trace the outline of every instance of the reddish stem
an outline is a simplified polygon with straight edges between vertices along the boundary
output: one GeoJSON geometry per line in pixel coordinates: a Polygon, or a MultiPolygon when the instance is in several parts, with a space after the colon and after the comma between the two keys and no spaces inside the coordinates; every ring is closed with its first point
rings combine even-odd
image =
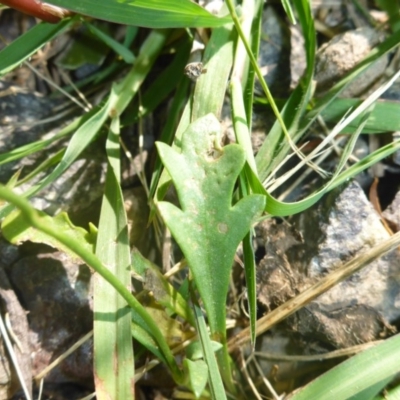
{"type": "Polygon", "coordinates": [[[62,19],[72,14],[70,11],[36,0],[0,0],[0,4],[1,3],[22,12],[33,16],[50,23],[58,23],[62,19]]]}

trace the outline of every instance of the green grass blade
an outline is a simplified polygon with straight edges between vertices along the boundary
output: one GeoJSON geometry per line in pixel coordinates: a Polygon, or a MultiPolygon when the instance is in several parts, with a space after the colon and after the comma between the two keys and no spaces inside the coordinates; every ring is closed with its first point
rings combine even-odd
{"type": "MultiPolygon", "coordinates": [[[[232,0],[225,0],[230,13],[236,29],[239,36],[242,41],[245,48],[248,56],[258,78],[261,86],[268,101],[273,111],[288,142],[294,151],[298,152],[288,131],[284,120],[278,108],[267,84],[257,63],[257,61],[248,42],[245,34],[242,29],[241,22],[237,14],[232,0]]],[[[307,5],[309,4],[304,0],[302,2],[307,5]]]]}
{"type": "Polygon", "coordinates": [[[75,130],[77,130],[82,123],[82,117],[76,119],[70,124],[64,128],[59,132],[51,138],[44,140],[39,140],[19,147],[9,151],[5,153],[0,154],[0,165],[23,158],[39,151],[45,148],[56,141],[65,136],[71,135],[75,130]]]}
{"type": "MultiPolygon", "coordinates": [[[[163,46],[169,32],[165,30],[163,31],[152,31],[146,39],[141,47],[139,56],[137,58],[133,67],[126,77],[119,83],[114,86],[107,101],[92,110],[83,118],[85,122],[80,126],[71,139],[63,158],[51,174],[46,177],[37,185],[28,190],[24,195],[28,197],[38,192],[59,177],[69,167],[96,136],[98,132],[108,117],[111,109],[119,116],[126,108],[136,94],[163,46]]],[[[0,209],[0,218],[8,214],[12,208],[8,205],[0,209]]]]}
{"type": "Polygon", "coordinates": [[[72,2],[69,0],[51,0],[47,2],[73,11],[77,13],[104,20],[117,23],[158,29],[163,28],[211,27],[217,27],[222,25],[229,20],[226,18],[220,18],[209,13],[197,4],[188,0],[102,0],[101,6],[97,0],[81,0],[78,2],[72,2]]]}
{"type": "Polygon", "coordinates": [[[251,135],[248,126],[248,122],[246,118],[246,114],[245,107],[243,101],[243,95],[242,88],[240,82],[237,78],[233,77],[230,84],[231,96],[232,112],[232,116],[236,139],[237,143],[240,144],[242,148],[245,153],[247,163],[255,174],[257,174],[257,168],[256,163],[253,152],[251,140],[251,135]]]}
{"type": "Polygon", "coordinates": [[[115,85],[115,89],[118,98],[114,105],[115,111],[120,115],[130,103],[148,74],[161,51],[170,32],[169,30],[152,30],[143,43],[140,49],[140,52],[133,66],[133,67],[123,80],[115,85]]]}
{"type": "Polygon", "coordinates": [[[24,34],[19,37],[6,47],[0,51],[0,77],[3,76],[15,68],[19,66],[22,62],[26,60],[49,41],[63,32],[76,22],[76,18],[72,19],[65,19],[56,24],[45,23],[43,22],[35,26],[24,34]]]}
{"type": "Polygon", "coordinates": [[[193,98],[191,122],[210,113],[212,113],[219,118],[221,114],[222,107],[226,91],[227,84],[233,61],[233,41],[235,36],[231,24],[214,30],[204,53],[203,61],[203,65],[207,72],[201,75],[197,81],[193,98]]]}
{"type": "MultiPolygon", "coordinates": [[[[240,82],[235,76],[232,77],[230,86],[231,90],[232,116],[236,139],[237,142],[242,148],[245,153],[247,164],[244,173],[242,172],[240,176],[241,197],[244,197],[251,193],[252,187],[252,176],[257,176],[257,169],[253,153],[251,142],[251,136],[248,127],[248,123],[246,119],[246,113],[243,101],[243,96],[240,82]],[[246,171],[249,167],[253,174],[249,176],[246,171]]],[[[252,343],[254,343],[255,337],[256,315],[257,311],[256,292],[256,286],[255,265],[254,252],[252,246],[252,238],[249,232],[243,240],[243,249],[245,272],[248,301],[249,314],[251,331],[252,343]]]]}
{"type": "MultiPolygon", "coordinates": [[[[259,53],[259,49],[261,36],[261,29],[263,9],[264,2],[261,0],[251,0],[254,1],[254,15],[252,19],[252,23],[251,28],[249,34],[249,40],[254,57],[257,59],[259,53]]],[[[244,103],[249,130],[251,130],[252,119],[253,109],[255,74],[255,69],[248,59],[248,62],[247,60],[248,68],[247,78],[245,82],[242,80],[244,103]]],[[[235,54],[235,64],[238,53],[238,49],[235,54]]],[[[244,46],[243,45],[240,41],[240,46],[244,46]]]]}
{"type": "Polygon", "coordinates": [[[215,355],[205,322],[200,308],[195,302],[194,307],[195,316],[196,316],[197,329],[202,347],[203,353],[204,358],[207,364],[208,370],[208,378],[211,395],[213,400],[222,400],[226,399],[225,389],[222,381],[221,376],[216,359],[215,355]]]}
{"type": "MultiPolygon", "coordinates": [[[[134,363],[131,330],[131,312],[125,300],[101,277],[95,274],[94,295],[94,372],[96,388],[96,396],[100,399],[134,399],[134,363]],[[112,365],[112,373],[110,373],[110,365],[112,365]]],[[[130,264],[131,266],[129,240],[127,222],[122,192],[120,185],[120,171],[119,118],[113,118],[106,146],[108,161],[108,168],[106,176],[105,191],[103,198],[96,245],[96,254],[107,267],[128,289],[131,285],[130,264]]]]}
{"type": "Polygon", "coordinates": [[[80,126],[71,139],[62,159],[53,172],[46,177],[38,186],[35,190],[37,192],[56,179],[70,167],[70,166],[95,137],[102,126],[108,117],[113,101],[115,101],[115,95],[111,94],[107,102],[104,103],[90,112],[91,116],[84,124],[80,126]]]}
{"type": "Polygon", "coordinates": [[[121,57],[126,63],[131,64],[134,62],[135,58],[133,54],[129,49],[101,30],[94,25],[90,23],[85,23],[90,32],[91,32],[108,46],[113,49],[115,53],[120,55],[121,57]]]}
{"type": "MultiPolygon", "coordinates": [[[[313,78],[315,61],[316,41],[316,37],[313,20],[310,7],[308,0],[295,1],[295,4],[305,41],[305,47],[307,63],[306,70],[300,83],[293,92],[286,103],[281,112],[282,118],[288,129],[289,134],[295,141],[301,132],[298,129],[299,122],[302,117],[311,98],[313,91],[313,78]]],[[[290,146],[286,139],[282,128],[282,124],[277,120],[268,134],[256,157],[258,171],[260,180],[264,181],[271,173],[282,161],[287,155],[290,150],[290,146]]]]}
{"type": "Polygon", "coordinates": [[[296,21],[295,16],[290,3],[289,0],[281,0],[282,4],[283,7],[289,19],[290,23],[295,24],[296,24],[296,21]]]}
{"type": "Polygon", "coordinates": [[[61,160],[65,152],[65,149],[60,149],[54,154],[48,158],[46,159],[38,165],[31,171],[21,179],[18,182],[15,186],[19,186],[27,182],[28,182],[40,173],[47,170],[48,169],[53,166],[58,164],[61,160]]]}
{"type": "MultiPolygon", "coordinates": [[[[105,121],[108,117],[111,104],[112,96],[110,96],[109,100],[103,104],[95,108],[88,113],[90,116],[78,129],[73,136],[66,150],[62,159],[55,169],[46,177],[36,185],[33,186],[23,195],[28,197],[34,195],[56,179],[70,166],[93,139],[105,121]]],[[[1,218],[8,214],[13,209],[10,205],[0,208],[0,218],[1,218]]]]}
{"type": "Polygon", "coordinates": [[[359,354],[353,357],[334,368],[312,382],[291,398],[295,400],[323,399],[326,400],[349,399],[364,390],[392,376],[400,371],[400,364],[398,361],[400,358],[400,335],[396,335],[382,343],[359,354]]]}
{"type": "MultiPolygon", "coordinates": [[[[376,103],[369,119],[363,130],[363,133],[370,134],[375,134],[400,130],[400,102],[389,100],[378,100],[376,103]]],[[[337,123],[347,114],[349,110],[358,106],[363,101],[358,99],[344,99],[340,98],[335,100],[322,112],[321,116],[326,123],[337,123]]],[[[360,124],[360,117],[357,117],[343,129],[342,133],[352,133],[356,127],[360,124]]]]}
{"type": "MultiPolygon", "coordinates": [[[[169,96],[173,89],[183,80],[188,81],[186,77],[183,74],[184,68],[187,63],[192,45],[192,42],[187,35],[176,45],[176,54],[173,60],[157,77],[148,89],[143,95],[141,101],[141,110],[140,115],[143,116],[152,111],[169,96]]],[[[182,99],[178,97],[178,101],[182,102],[182,99]]]]}
{"type": "MultiPolygon", "coordinates": [[[[168,119],[165,125],[161,134],[160,141],[164,143],[171,144],[173,140],[176,126],[180,115],[185,106],[185,102],[187,99],[187,95],[189,82],[185,79],[179,84],[169,111],[168,119]]],[[[155,166],[153,169],[152,177],[150,187],[150,192],[149,197],[153,198],[155,197],[160,199],[164,196],[156,196],[157,189],[163,170],[161,161],[157,154],[155,166]]]]}
{"type": "Polygon", "coordinates": [[[400,149],[400,140],[397,140],[377,150],[361,160],[354,164],[344,171],[337,177],[331,182],[331,190],[338,186],[344,183],[366,169],[380,161],[388,157],[392,154],[400,149]]]}
{"type": "Polygon", "coordinates": [[[254,251],[252,242],[253,238],[251,233],[248,233],[245,237],[242,242],[243,246],[243,251],[245,270],[246,285],[248,302],[250,325],[251,343],[254,345],[256,337],[256,330],[257,308],[257,300],[256,285],[257,281],[256,276],[256,267],[254,251]]]}
{"type": "MultiPolygon", "coordinates": [[[[142,346],[150,352],[154,354],[161,362],[168,364],[167,360],[164,356],[162,352],[161,352],[157,343],[149,332],[149,328],[144,321],[139,315],[132,311],[132,337],[136,339],[142,346]]],[[[136,352],[137,355],[137,349],[136,352]]]]}
{"type": "Polygon", "coordinates": [[[400,31],[393,34],[383,42],[374,48],[364,60],[360,63],[348,74],[332,88],[320,99],[316,103],[313,109],[304,116],[299,126],[299,130],[303,131],[309,127],[313,122],[340,93],[345,87],[357,77],[368,69],[376,60],[399,46],[400,42],[400,31]]]}

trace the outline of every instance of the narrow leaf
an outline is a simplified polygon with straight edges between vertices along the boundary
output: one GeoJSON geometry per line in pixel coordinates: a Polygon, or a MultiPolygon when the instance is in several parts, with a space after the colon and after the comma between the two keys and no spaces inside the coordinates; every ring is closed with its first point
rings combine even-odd
{"type": "Polygon", "coordinates": [[[37,25],[15,40],[9,45],[0,51],[0,77],[3,76],[18,66],[27,59],[48,42],[55,37],[63,32],[77,20],[74,19],[65,19],[56,24],[44,23],[44,22],[37,25]]]}
{"type": "Polygon", "coordinates": [[[400,371],[400,365],[398,361],[400,356],[400,335],[396,335],[383,343],[369,349],[349,359],[326,373],[309,384],[298,393],[293,396],[291,400],[303,400],[317,398],[322,398],[325,400],[348,399],[360,392],[392,376],[400,371]]]}
{"type": "Polygon", "coordinates": [[[211,14],[194,2],[187,0],[176,0],[172,1],[158,0],[102,0],[100,7],[98,0],[81,0],[78,2],[72,2],[69,0],[50,0],[48,3],[62,7],[84,15],[121,24],[132,25],[151,28],[176,28],[199,27],[215,27],[220,26],[227,22],[228,18],[219,18],[211,14]]]}
{"type": "MultiPolygon", "coordinates": [[[[125,300],[103,279],[98,274],[95,278],[94,293],[94,362],[96,390],[97,399],[134,399],[134,365],[131,329],[131,312],[125,300]],[[112,365],[112,373],[109,372],[112,365]]],[[[108,167],[105,186],[105,193],[103,197],[96,250],[96,254],[99,258],[108,268],[128,289],[131,285],[130,268],[131,263],[127,222],[122,193],[119,182],[120,172],[119,125],[119,118],[114,118],[112,122],[106,146],[108,158],[108,167]]]]}

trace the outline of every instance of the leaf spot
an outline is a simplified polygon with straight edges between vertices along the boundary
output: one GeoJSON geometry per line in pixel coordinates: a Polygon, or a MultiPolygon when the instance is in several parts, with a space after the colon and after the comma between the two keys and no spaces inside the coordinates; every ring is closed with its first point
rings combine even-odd
{"type": "Polygon", "coordinates": [[[217,227],[219,232],[225,234],[228,232],[228,228],[227,224],[223,223],[219,223],[217,227]]]}

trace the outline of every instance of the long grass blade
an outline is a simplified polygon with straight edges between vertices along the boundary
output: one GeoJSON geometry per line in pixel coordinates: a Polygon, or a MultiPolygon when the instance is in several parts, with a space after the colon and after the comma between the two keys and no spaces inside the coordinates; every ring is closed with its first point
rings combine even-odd
{"type": "Polygon", "coordinates": [[[164,28],[210,27],[218,27],[228,22],[228,18],[220,18],[209,13],[197,4],[188,0],[102,0],[100,6],[98,0],[81,0],[78,2],[72,2],[68,0],[51,0],[47,2],[73,11],[77,13],[116,23],[157,29],[164,28]]]}
{"type": "MultiPolygon", "coordinates": [[[[94,295],[94,360],[96,395],[98,399],[134,399],[134,363],[131,330],[131,312],[125,300],[100,276],[95,276],[94,295]],[[110,365],[114,367],[110,374],[110,365]]],[[[120,181],[119,117],[112,120],[106,147],[108,159],[108,167],[100,218],[96,249],[96,254],[112,273],[129,289],[131,284],[130,268],[131,262],[127,221],[120,181]]]]}

